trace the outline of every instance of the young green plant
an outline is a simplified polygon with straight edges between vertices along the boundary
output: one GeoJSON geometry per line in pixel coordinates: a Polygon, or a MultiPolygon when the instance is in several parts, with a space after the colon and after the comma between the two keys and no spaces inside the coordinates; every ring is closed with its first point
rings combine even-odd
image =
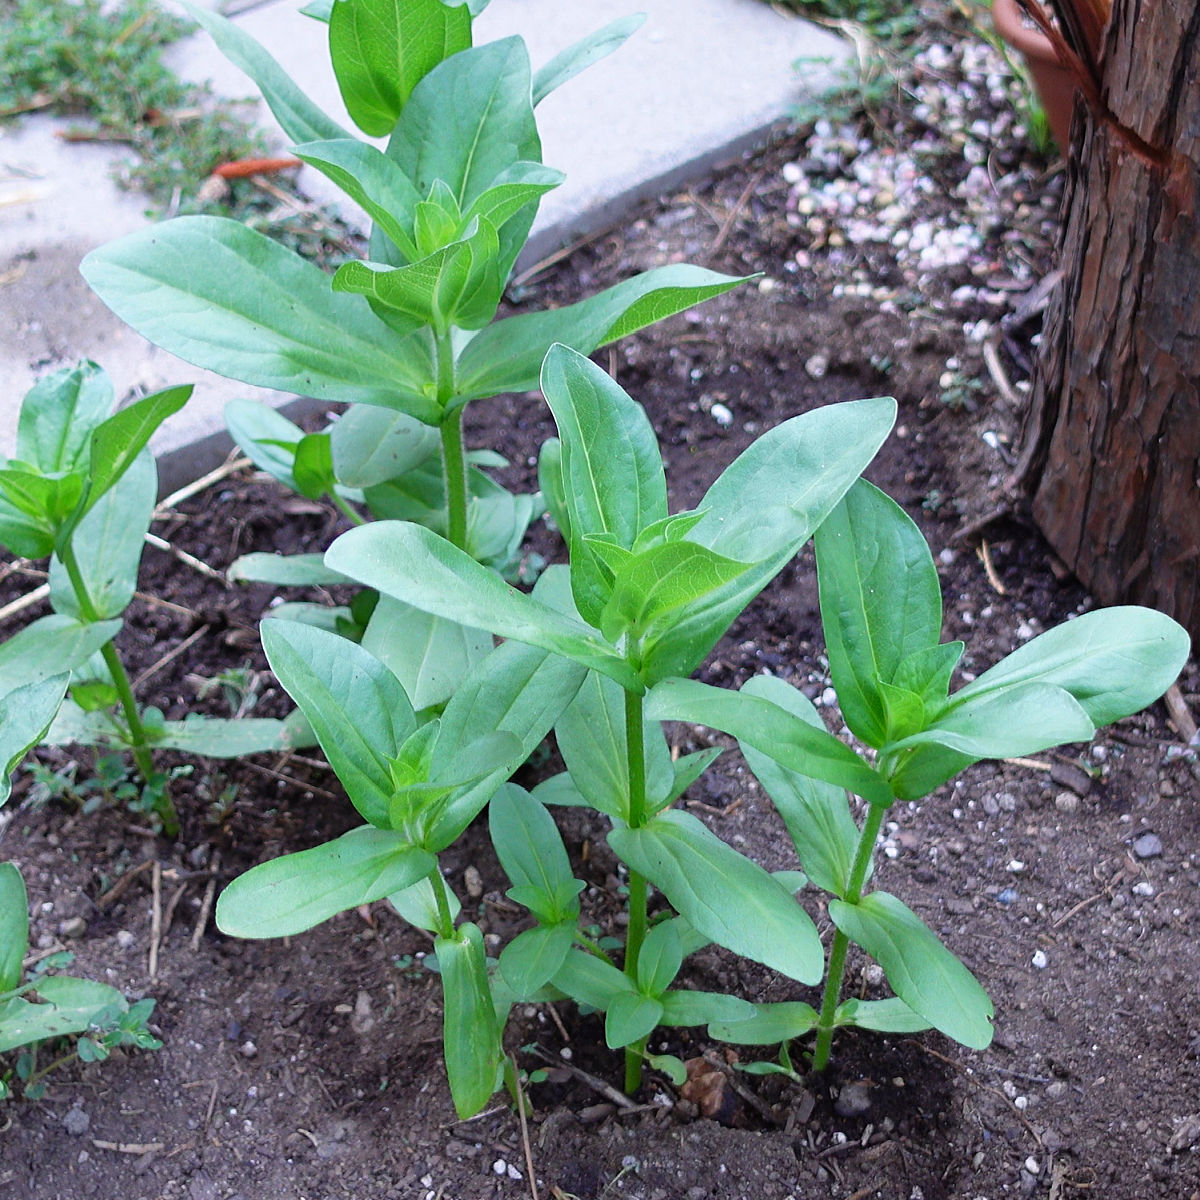
{"type": "MultiPolygon", "coordinates": [[[[345,261],[331,278],[284,247],[231,220],[195,216],[169,221],[104,246],[84,259],[82,272],[107,305],[150,340],[191,362],[248,383],[351,405],[329,429],[308,435],[267,407],[240,401],[230,409],[230,426],[242,447],[263,467],[308,496],[328,496],[356,522],[363,506],[372,517],[420,521],[482,561],[501,567],[512,561],[528,523],[542,511],[537,497],[512,495],[482,473],[497,457],[469,453],[463,442],[463,411],[471,401],[536,388],[541,359],[554,341],[588,352],[736,285],[738,280],[682,263],[650,270],[572,305],[496,319],[506,281],[528,238],[541,197],[561,182],[562,174],[544,164],[534,108],[546,95],[622,43],[642,18],[618,20],[533,70],[525,43],[518,36],[475,46],[472,21],[487,0],[454,5],[440,0],[341,0],[309,6],[308,14],[328,23],[330,57],[343,101],[362,137],[346,130],[312,102],[261,45],[230,20],[183,1],[228,57],[255,81],[300,159],[322,172],[372,220],[368,261],[345,261]],[[366,138],[387,138],[383,151],[366,138]]],[[[469,633],[418,617],[391,601],[373,610],[370,638],[411,690],[433,662],[444,686],[435,694],[413,698],[420,708],[442,703],[486,648],[469,633]]],[[[284,566],[259,555],[240,565],[241,575],[272,582],[327,582],[309,559],[284,566]]]]}
{"type": "Polygon", "coordinates": [[[44,377],[25,397],[19,415],[15,458],[0,463],[0,544],[30,560],[50,556],[49,600],[54,613],[34,621],[0,645],[0,693],[71,671],[70,693],[43,739],[47,742],[121,747],[131,753],[142,778],[145,803],[169,835],[178,831],[178,819],[163,776],[155,767],[152,751],[156,745],[222,757],[284,747],[286,727],[279,721],[166,721],[156,708],[140,709],[114,640],[136,588],[142,550],[157,499],[157,471],[147,443],[158,427],[187,401],[191,386],[172,388],[140,399],[112,414],[113,385],[99,366],[86,362],[44,377]]]}
{"type": "MultiPolygon", "coordinates": [[[[788,888],[671,804],[710,761],[691,757],[672,765],[659,723],[645,719],[644,696],[662,680],[690,674],[747,604],[796,553],[874,455],[894,421],[895,402],[882,399],[835,405],[791,419],[757,440],[718,479],[695,510],[670,515],[663,466],[653,431],[643,409],[600,369],[573,349],[555,345],[547,355],[540,381],[561,437],[545,449],[542,476],[570,551],[570,604],[556,607],[516,591],[461,550],[417,526],[384,521],[349,531],[326,552],[327,566],[425,612],[553,652],[588,669],[587,678],[555,730],[570,776],[545,786],[544,798],[594,807],[613,821],[608,843],[629,869],[629,919],[618,1014],[608,1022],[609,1043],[626,1046],[626,1084],[631,1090],[639,1084],[645,1038],[660,1016],[661,993],[675,972],[640,965],[649,931],[648,886],[655,886],[698,935],[804,981],[821,977],[821,948],[815,929],[788,888]]],[[[552,975],[551,984],[592,1004],[598,992],[578,986],[582,961],[564,933],[544,936],[544,950],[571,962],[552,975]]],[[[849,780],[872,774],[849,749],[829,737],[849,780]]],[[[552,925],[569,917],[561,901],[554,902],[552,925]]]]}
{"type": "MultiPolygon", "coordinates": [[[[455,923],[461,906],[443,880],[436,856],[452,844],[544,737],[576,690],[585,672],[572,662],[517,643],[501,645],[477,664],[438,717],[420,721],[398,679],[369,651],[333,633],[296,622],[274,620],[263,623],[262,638],[271,668],[304,714],[364,824],[329,843],[263,863],[232,882],[217,901],[217,924],[227,934],[244,937],[279,937],[299,933],[340,912],[387,897],[404,918],[433,934],[445,1001],[445,1058],[454,1103],[463,1116],[477,1112],[498,1087],[506,1061],[500,1040],[509,1001],[491,986],[480,928],[473,922],[455,923]]],[[[538,583],[544,595],[554,581],[550,575],[538,583]]]]}
{"type": "Polygon", "coordinates": [[[880,826],[894,801],[919,801],[979,759],[1017,757],[1092,738],[1097,728],[1141,709],[1158,698],[1175,679],[1187,658],[1190,638],[1170,617],[1146,608],[1124,607],[1089,612],[1033,639],[951,695],[949,683],[964,648],[961,642],[941,643],[942,605],[936,566],[917,525],[882,492],[860,479],[848,492],[815,535],[821,613],[833,683],[847,727],[869,752],[860,758],[829,734],[814,707],[796,688],[773,676],[755,677],[736,694],[691,681],[665,680],[649,696],[648,708],[658,718],[706,723],[737,737],[747,761],[783,817],[804,870],[813,884],[828,894],[828,912],[835,926],[819,1009],[800,1001],[759,1005],[754,1020],[710,1025],[712,1035],[740,1043],[774,1044],[815,1031],[812,1067],[826,1068],[835,1029],[847,1026],[902,1033],[933,1027],[966,1046],[982,1049],[992,1041],[992,1001],[963,964],[903,902],[884,890],[868,889],[880,826]],[[883,1000],[840,999],[847,955],[853,942],[879,963],[895,995],[883,1000]],[[858,782],[828,753],[834,746],[857,761],[858,782]],[[861,826],[855,821],[846,791],[858,794],[867,803],[861,826]]]}

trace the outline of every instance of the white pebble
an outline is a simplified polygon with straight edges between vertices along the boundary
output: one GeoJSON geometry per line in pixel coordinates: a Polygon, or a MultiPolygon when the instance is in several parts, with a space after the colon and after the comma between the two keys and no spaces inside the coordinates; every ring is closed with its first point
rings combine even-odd
{"type": "Polygon", "coordinates": [[[1041,970],[1046,968],[1048,964],[1048,958],[1046,954],[1043,950],[1039,949],[1032,955],[1032,965],[1037,969],[1041,970]]]}
{"type": "Polygon", "coordinates": [[[730,409],[722,403],[714,403],[711,408],[711,415],[718,425],[723,427],[727,427],[733,422],[733,415],[730,409]]]}

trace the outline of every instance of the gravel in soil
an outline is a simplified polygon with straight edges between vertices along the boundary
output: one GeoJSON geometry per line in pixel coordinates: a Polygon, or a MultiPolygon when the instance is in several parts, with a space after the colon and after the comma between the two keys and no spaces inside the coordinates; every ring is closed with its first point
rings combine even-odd
{"type": "MultiPolygon", "coordinates": [[[[233,942],[211,926],[212,892],[254,862],[329,839],[355,822],[336,780],[316,757],[202,765],[174,783],[185,831],[169,845],[111,806],[88,812],[40,796],[27,774],[0,820],[0,852],[21,864],[31,897],[35,949],[71,948],[76,971],[155,998],[164,1049],[58,1071],[44,1100],[8,1106],[0,1139],[0,1186],[7,1197],[398,1198],[466,1200],[530,1195],[529,1158],[543,1197],[755,1200],[1052,1196],[1148,1200],[1200,1196],[1200,1031],[1195,1014],[1200,904],[1196,760],[1159,707],[1033,763],[981,764],[919,804],[898,804],[889,817],[878,873],[976,972],[997,1004],[996,1041],[974,1053],[930,1033],[909,1039],[843,1035],[826,1081],[739,1075],[731,1049],[673,1030],[663,1047],[695,1063],[695,1086],[679,1092],[654,1073],[632,1106],[613,1101],[618,1059],[602,1050],[597,1020],[538,1005],[517,1010],[508,1040],[524,1067],[549,1073],[530,1089],[529,1137],[502,1098],[476,1120],[456,1122],[442,1076],[439,988],[420,962],[430,943],[380,903],[283,942],[233,942]]],[[[674,507],[688,506],[752,438],[795,413],[832,401],[888,392],[900,401],[899,427],[868,473],[923,525],[942,575],[947,634],[967,642],[962,672],[976,673],[1040,631],[1091,606],[1010,506],[1006,486],[1036,325],[1036,293],[1052,266],[1059,174],[1026,152],[1010,115],[1006,69],[987,48],[948,32],[906,67],[907,99],[864,119],[801,127],[683,193],[667,197],[524,284],[514,306],[558,304],[657,263],[688,260],[759,278],[734,292],[621,343],[603,361],[650,413],[663,444],[674,507]],[[987,346],[1006,367],[1002,384],[983,365],[987,346]]],[[[228,588],[151,549],[122,643],[145,700],[167,712],[287,711],[259,650],[256,625],[274,597],[266,587],[228,588]],[[241,692],[206,688],[205,679],[240,671],[241,692]]],[[[318,550],[339,528],[339,514],[239,474],[180,506],[155,532],[219,570],[248,550],[318,550]]],[[[824,663],[811,556],[807,551],[743,614],[702,671],[726,687],[766,669],[797,682],[840,728],[824,663]]],[[[793,866],[781,825],[734,749],[683,801],[721,836],[771,869],[793,866]]],[[[507,455],[506,484],[533,489],[535,448],[554,430],[546,407],[532,394],[477,404],[468,413],[469,440],[507,455]]],[[[475,828],[443,857],[449,879],[489,937],[508,938],[517,926],[484,832],[475,828]]],[[[584,905],[600,924],[615,913],[619,873],[598,819],[573,809],[561,821],[574,862],[586,857],[584,905]]],[[[711,949],[692,959],[688,982],[766,1000],[813,997],[804,989],[711,949]]],[[[89,755],[40,752],[45,767],[86,778],[89,755]]],[[[671,730],[681,752],[728,741],[700,727],[671,730]]],[[[850,985],[865,996],[880,992],[878,970],[852,960],[850,985]]],[[[37,582],[14,568],[0,582],[6,600],[37,582]]],[[[530,548],[561,559],[554,536],[539,526],[530,548]]],[[[1200,680],[1193,663],[1181,683],[1194,705],[1200,680]]]]}

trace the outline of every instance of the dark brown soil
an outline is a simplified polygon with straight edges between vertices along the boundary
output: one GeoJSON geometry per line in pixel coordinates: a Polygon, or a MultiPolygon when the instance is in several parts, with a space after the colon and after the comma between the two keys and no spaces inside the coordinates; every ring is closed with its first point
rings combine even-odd
{"type": "MultiPolygon", "coordinates": [[[[515,1013],[509,1044],[529,1071],[553,1063],[547,1082],[532,1085],[528,1143],[542,1198],[987,1200],[1036,1194],[1058,1200],[1180,1200],[1200,1194],[1200,1029],[1194,1005],[1200,969],[1200,793],[1196,764],[1160,707],[1032,764],[982,764],[920,804],[895,806],[878,876],[943,936],[986,985],[997,1007],[995,1044],[976,1054],[931,1033],[912,1038],[842,1037],[828,1080],[799,1083],[728,1073],[720,1122],[702,1119],[665,1079],[651,1075],[634,1108],[621,1108],[572,1069],[617,1083],[619,1061],[603,1049],[596,1020],[532,1005],[515,1013]]],[[[479,1200],[530,1195],[521,1125],[502,1097],[476,1120],[456,1122],[441,1072],[439,987],[418,962],[429,942],[380,903],[283,942],[237,942],[218,935],[210,920],[211,891],[255,862],[328,839],[356,822],[333,777],[316,759],[201,765],[174,785],[185,827],[176,844],[152,837],[112,806],[84,815],[62,800],[38,805],[26,775],[0,824],[0,853],[20,863],[30,892],[36,948],[63,944],[63,922],[84,917],[73,970],[155,998],[164,1049],[59,1071],[42,1101],[10,1104],[0,1116],[0,1193],[15,1200],[70,1198],[479,1200]]],[[[964,670],[979,671],[1032,635],[1089,607],[1089,597],[1059,575],[1035,532],[998,509],[1019,414],[999,396],[963,326],[1016,309],[1048,266],[1054,202],[1020,205],[1037,168],[1006,163],[1015,232],[996,228],[962,269],[909,276],[888,245],[839,245],[790,218],[783,164],[803,160],[811,146],[803,130],[656,206],[526,284],[526,304],[556,303],[658,263],[685,259],[764,279],[622,343],[606,361],[659,428],[675,507],[688,506],[751,438],[797,412],[831,401],[889,392],[900,400],[900,426],[868,474],[922,522],[942,572],[948,635],[968,642],[964,670]],[[969,298],[982,284],[1011,303],[969,298]]],[[[123,640],[134,675],[158,663],[140,693],[174,717],[199,707],[225,714],[220,695],[197,700],[201,680],[235,667],[256,672],[256,716],[287,711],[258,649],[256,627],[271,590],[228,588],[152,549],[123,640]]],[[[155,531],[219,571],[248,550],[320,550],[339,527],[336,514],[240,473],[184,504],[155,531]]],[[[803,554],[740,619],[703,669],[706,679],[729,686],[766,667],[819,698],[827,685],[810,553],[803,554]]],[[[723,837],[770,868],[794,867],[779,822],[734,750],[684,801],[723,837]]],[[[469,416],[471,444],[498,447],[512,462],[506,483],[535,487],[532,455],[553,426],[540,398],[526,395],[475,405],[469,416]]],[[[487,932],[508,936],[514,919],[484,831],[475,827],[443,859],[460,896],[469,866],[479,872],[475,917],[487,932]]],[[[562,824],[574,859],[588,846],[586,902],[600,921],[613,911],[617,881],[600,820],[571,809],[562,824]]],[[[760,999],[806,998],[805,990],[718,952],[697,954],[690,979],[760,999]]],[[[727,1051],[695,1031],[665,1039],[672,1053],[726,1062],[727,1051]]],[[[927,205],[944,212],[967,165],[941,162],[927,205]]],[[[1007,347],[1014,374],[1036,328],[1012,322],[1007,347]]],[[[88,775],[90,756],[40,753],[42,763],[88,775]]],[[[714,735],[688,726],[673,731],[682,750],[713,742],[714,735]]],[[[530,544],[545,556],[562,558],[551,534],[539,526],[530,544]]],[[[37,581],[16,571],[2,581],[6,600],[37,581]]],[[[851,965],[854,989],[877,986],[862,962],[851,965]]],[[[1181,686],[1194,703],[1200,680],[1193,663],[1181,686]]]]}

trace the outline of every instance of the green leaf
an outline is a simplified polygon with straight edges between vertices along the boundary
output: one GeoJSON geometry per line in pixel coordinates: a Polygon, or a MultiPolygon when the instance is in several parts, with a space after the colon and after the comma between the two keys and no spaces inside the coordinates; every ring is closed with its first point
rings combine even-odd
{"type": "Polygon", "coordinates": [[[836,1027],[851,1026],[887,1033],[916,1033],[931,1028],[931,1023],[897,997],[890,997],[885,999],[872,1001],[850,998],[838,1005],[835,1014],[834,1023],[836,1027]]]}
{"type": "Polygon", "coordinates": [[[685,1064],[676,1056],[668,1054],[646,1054],[646,1061],[651,1068],[659,1071],[668,1077],[674,1086],[681,1087],[687,1082],[687,1069],[685,1064]]]}
{"type": "MultiPolygon", "coordinates": [[[[783,766],[768,754],[747,743],[740,746],[746,761],[784,820],[804,870],[818,887],[840,897],[846,890],[859,839],[859,830],[853,819],[843,787],[816,779],[783,766]]],[[[796,689],[774,676],[755,676],[744,685],[742,692],[769,701],[823,733],[825,728],[813,705],[796,689]]]]}
{"type": "Polygon", "coordinates": [[[551,346],[558,342],[586,356],[603,345],[738,286],[743,280],[682,263],[651,270],[577,303],[552,310],[523,314],[498,321],[481,330],[463,351],[458,364],[456,383],[460,401],[538,388],[542,363],[551,346]]]}
{"type": "Polygon", "coordinates": [[[462,551],[421,527],[397,522],[378,522],[352,530],[336,539],[326,554],[326,564],[365,584],[434,615],[540,647],[612,676],[622,685],[640,691],[641,683],[618,653],[581,622],[565,616],[513,588],[462,551]]]}
{"type": "Polygon", "coordinates": [[[20,552],[27,548],[41,557],[41,547],[48,533],[52,544],[54,534],[76,508],[82,494],[85,478],[82,472],[53,477],[43,476],[18,464],[11,463],[6,467],[0,467],[0,505],[10,513],[11,528],[6,529],[6,540],[14,551],[20,552]]]}
{"type": "Polygon", "coordinates": [[[192,714],[180,721],[165,721],[155,733],[154,742],[157,747],[177,750],[192,755],[217,758],[241,758],[251,754],[282,753],[300,748],[293,739],[291,726],[285,721],[269,718],[251,718],[221,719],[192,714]]]}
{"type": "Polygon", "coordinates": [[[445,704],[456,692],[472,669],[492,651],[493,640],[490,634],[423,612],[389,596],[382,596],[368,621],[361,645],[381,660],[400,681],[417,712],[445,704]]]}
{"type": "Polygon", "coordinates": [[[257,467],[293,490],[298,490],[293,471],[296,447],[304,436],[304,431],[268,404],[246,399],[233,399],[226,404],[224,414],[227,430],[239,448],[257,467]]]}
{"type": "Polygon", "coordinates": [[[1190,651],[1190,638],[1178,623],[1158,611],[1135,606],[1121,606],[1089,612],[1033,638],[951,697],[952,708],[979,696],[1022,683],[1040,682],[1064,688],[1077,700],[1097,728],[1138,711],[1157,699],[1178,676],[1190,651]]]}
{"type": "Polygon", "coordinates": [[[364,405],[355,405],[346,411],[331,428],[331,441],[335,475],[343,484],[358,488],[367,488],[401,476],[437,455],[440,441],[437,431],[405,414],[364,405]]]}
{"type": "Polygon", "coordinates": [[[614,996],[606,1011],[605,1030],[606,1043],[612,1050],[638,1042],[649,1035],[658,1025],[663,1013],[663,1005],[659,1000],[639,993],[624,992],[614,996]]]}
{"type": "Polygon", "coordinates": [[[594,32],[555,56],[536,72],[533,81],[533,102],[535,106],[550,93],[585,69],[618,49],[645,21],[645,13],[638,13],[617,20],[594,32]]]}
{"type": "Polygon", "coordinates": [[[430,424],[437,424],[439,412],[430,382],[434,375],[428,344],[424,338],[401,338],[375,316],[362,298],[331,291],[327,274],[283,246],[237,222],[222,217],[183,217],[138,231],[95,250],[84,259],[80,269],[91,286],[119,317],[154,343],[192,363],[249,383],[326,400],[371,403],[404,411],[430,424]]]}
{"type": "Polygon", "coordinates": [[[649,797],[656,812],[659,807],[665,807],[680,798],[692,784],[702,776],[712,762],[723,753],[724,747],[712,747],[705,750],[682,755],[674,761],[673,778],[669,792],[660,800],[653,796],[649,797]]]}
{"type": "Polygon", "coordinates": [[[690,675],[734,619],[807,540],[873,456],[894,423],[895,401],[883,398],[825,406],[786,421],[754,441],[716,481],[696,509],[703,516],[685,535],[687,539],[731,559],[758,565],[681,615],[669,631],[657,639],[642,671],[650,684],[666,677],[690,675]]]}
{"type": "Polygon", "coordinates": [[[0,697],[26,684],[43,682],[64,672],[74,670],[85,663],[121,630],[120,620],[109,620],[88,624],[60,614],[53,614],[34,621],[0,645],[0,697]]]}
{"type": "Polygon", "coordinates": [[[745,691],[737,693],[691,680],[667,679],[656,685],[647,697],[646,713],[660,720],[676,720],[704,724],[730,734],[790,770],[844,787],[874,804],[889,805],[894,797],[887,781],[848,747],[824,730],[766,700],[745,691]]]}
{"type": "Polygon", "coordinates": [[[157,472],[154,457],[145,449],[119,480],[75,526],[70,539],[91,610],[84,613],[62,562],[56,555],[51,561],[49,575],[50,599],[54,610],[81,621],[121,617],[135,593],[144,542],[157,500],[157,472]]]}
{"type": "Polygon", "coordinates": [[[459,928],[453,938],[435,938],[435,947],[444,993],[444,1045],[447,1074],[456,1111],[460,1119],[467,1119],[482,1109],[498,1087],[503,1054],[501,1038],[488,982],[482,934],[476,925],[468,923],[459,928]]]}
{"type": "MultiPolygon", "coordinates": [[[[417,927],[436,934],[441,924],[437,901],[432,879],[426,876],[404,889],[388,896],[388,901],[402,918],[417,927]]],[[[443,889],[447,897],[451,921],[456,920],[461,910],[461,903],[456,895],[443,881],[443,889]]]]}
{"type": "Polygon", "coordinates": [[[916,730],[891,726],[882,684],[893,684],[900,663],[910,656],[938,645],[942,618],[940,584],[932,556],[918,527],[892,499],[860,478],[815,532],[815,542],[822,619],[833,682],[847,726],[865,743],[876,748],[916,730]]]}
{"type": "Polygon", "coordinates": [[[661,813],[640,828],[614,828],[607,837],[612,848],[630,868],[644,875],[695,929],[722,946],[802,982],[816,983],[823,974],[823,954],[815,926],[786,889],[758,866],[728,846],[691,815],[676,809],[661,813]]]}
{"type": "Polygon", "coordinates": [[[123,996],[117,989],[102,983],[62,976],[50,976],[39,981],[37,991],[44,1003],[36,1004],[17,997],[0,1007],[0,1053],[56,1037],[88,1031],[91,1027],[127,1010],[128,1006],[123,996]]]}
{"type": "Polygon", "coordinates": [[[718,1022],[739,1023],[751,1019],[755,1012],[755,1005],[738,997],[726,994],[682,989],[669,991],[659,997],[663,1005],[663,1014],[659,1023],[666,1026],[685,1026],[708,1025],[718,1022]]]}
{"type": "Polygon", "coordinates": [[[895,897],[885,892],[872,892],[855,904],[836,899],[829,903],[829,914],[837,928],[880,963],[894,992],[901,1000],[943,1034],[971,1048],[984,1049],[992,1042],[992,1002],[974,977],[923,922],[895,897]]]}
{"type": "Polygon", "coordinates": [[[541,148],[531,103],[531,72],[526,46],[521,38],[510,37],[457,53],[431,70],[414,88],[391,137],[387,153],[425,196],[437,179],[448,186],[463,212],[517,161],[541,162],[541,148]]]}
{"type": "Polygon", "coordinates": [[[227,569],[226,576],[231,582],[246,582],[299,587],[338,586],[353,582],[345,576],[326,567],[321,553],[286,555],[262,552],[254,552],[240,557],[227,569]]]}
{"type": "Polygon", "coordinates": [[[578,687],[584,671],[568,660],[516,642],[502,644],[472,670],[445,708],[441,721],[441,732],[433,752],[433,769],[439,776],[454,769],[465,748],[488,736],[506,735],[513,740],[503,764],[497,763],[500,775],[457,797],[447,808],[432,831],[430,845],[438,849],[456,839],[505,779],[524,762],[544,739],[578,687]]]}
{"type": "Polygon", "coordinates": [[[573,944],[576,931],[576,921],[539,926],[519,933],[504,949],[500,955],[499,968],[504,980],[517,998],[523,1000],[531,998],[560,971],[573,944]]]}
{"type": "MultiPolygon", "coordinates": [[[[61,673],[15,687],[0,696],[0,806],[8,800],[11,788],[10,774],[29,749],[41,742],[52,722],[62,700],[69,676],[61,673]]],[[[0,917],[0,931],[8,927],[0,917]]],[[[0,992],[7,990],[0,985],[0,992]]]]}
{"type": "Polygon", "coordinates": [[[639,990],[645,995],[661,998],[677,975],[683,962],[683,947],[678,928],[674,921],[667,920],[652,927],[646,935],[638,958],[637,969],[637,981],[639,990]]]}
{"type": "Polygon", "coordinates": [[[377,900],[410,886],[437,866],[434,855],[406,843],[395,833],[363,825],[323,845],[262,863],[231,882],[218,899],[216,914],[217,926],[229,936],[252,938],[280,937],[300,933],[343,911],[377,900]]]}
{"type": "Polygon", "coordinates": [[[632,985],[623,972],[613,965],[585,951],[573,949],[568,954],[562,967],[553,978],[554,986],[577,1002],[600,1011],[606,1010],[619,995],[636,995],[632,985]]]}
{"type": "Polygon", "coordinates": [[[334,472],[329,433],[305,434],[296,445],[293,472],[299,493],[309,499],[319,499],[324,495],[336,493],[337,483],[334,472]]]}
{"type": "Polygon", "coordinates": [[[76,520],[85,515],[125,474],[139,457],[153,435],[165,420],[183,407],[193,391],[191,384],[164,390],[142,399],[115,413],[96,428],[90,442],[89,469],[84,500],[76,520]]]}
{"type": "MultiPolygon", "coordinates": [[[[565,710],[555,726],[556,740],[574,784],[590,805],[613,818],[623,820],[627,818],[630,791],[625,720],[625,691],[611,679],[594,672],[587,675],[570,705],[565,710]]],[[[646,769],[646,796],[657,802],[670,791],[673,775],[670,753],[658,721],[643,720],[646,769]]]]}
{"type": "Polygon", "coordinates": [[[359,813],[372,825],[388,829],[391,798],[395,789],[390,765],[416,726],[412,705],[396,677],[367,650],[336,635],[309,626],[279,621],[264,622],[260,633],[269,664],[279,680],[304,713],[330,763],[359,813]]]}
{"type": "Polygon", "coordinates": [[[749,1019],[734,1021],[723,1019],[711,1022],[708,1029],[709,1036],[719,1040],[744,1045],[769,1045],[781,1043],[806,1034],[816,1028],[820,1017],[814,1007],[804,1002],[788,1001],[753,1005],[754,1013],[749,1019]]]}
{"type": "MultiPolygon", "coordinates": [[[[4,935],[0,942],[0,994],[16,989],[21,985],[24,957],[28,948],[29,925],[28,898],[21,874],[14,862],[0,863],[0,929],[4,935]]],[[[0,1032],[5,1027],[0,1016],[0,1032]]],[[[7,727],[3,726],[3,733],[7,737],[7,727]]]]}
{"type": "Polygon", "coordinates": [[[963,653],[964,643],[957,641],[929,647],[923,650],[916,651],[904,658],[897,667],[891,683],[897,688],[911,691],[919,696],[927,712],[938,713],[945,707],[953,672],[963,653]]]}
{"type": "Polygon", "coordinates": [[[34,466],[43,473],[69,472],[85,465],[83,455],[92,432],[111,412],[115,400],[112,385],[105,371],[93,362],[84,361],[71,368],[65,368],[40,379],[26,395],[19,414],[15,458],[34,466]]]}
{"type": "Polygon", "coordinates": [[[390,134],[415,85],[431,70],[449,56],[472,45],[471,16],[465,7],[452,7],[439,0],[344,0],[333,5],[329,27],[330,54],[342,98],[355,124],[370,137],[382,137],[390,134]]]}
{"type": "Polygon", "coordinates": [[[610,600],[601,616],[601,630],[613,642],[626,630],[636,637],[646,636],[649,646],[654,645],[652,627],[684,608],[694,605],[751,570],[753,565],[728,559],[706,548],[687,541],[660,544],[633,556],[617,571],[610,600]]]}
{"type": "Polygon", "coordinates": [[[251,78],[258,87],[276,119],[288,137],[298,143],[349,137],[347,131],[325,114],[286,73],[258,42],[235,24],[217,13],[188,0],[180,0],[187,11],[210,35],[225,57],[251,78]]]}
{"type": "Polygon", "coordinates": [[[621,548],[630,550],[643,527],[667,515],[666,477],[654,432],[644,411],[600,368],[564,345],[555,345],[545,357],[540,384],[555,418],[561,443],[561,466],[571,539],[570,543],[572,590],[578,611],[589,624],[599,628],[611,588],[586,539],[595,535],[607,535],[621,548]]]}
{"type": "MultiPolygon", "coordinates": [[[[538,893],[539,903],[528,905],[546,925],[571,918],[572,926],[579,913],[578,893],[583,885],[574,878],[561,835],[553,819],[543,804],[515,785],[510,784],[501,788],[493,797],[489,806],[489,832],[499,861],[514,886],[532,889],[538,893]]],[[[553,975],[552,971],[530,990],[535,990],[553,975]]]]}
{"type": "Polygon", "coordinates": [[[985,692],[949,710],[923,731],[887,748],[898,764],[889,777],[897,796],[907,799],[922,797],[971,763],[983,758],[1021,757],[1068,742],[1088,741],[1096,731],[1084,708],[1065,690],[1052,684],[1036,683],[1016,684],[1007,689],[985,692]]]}

